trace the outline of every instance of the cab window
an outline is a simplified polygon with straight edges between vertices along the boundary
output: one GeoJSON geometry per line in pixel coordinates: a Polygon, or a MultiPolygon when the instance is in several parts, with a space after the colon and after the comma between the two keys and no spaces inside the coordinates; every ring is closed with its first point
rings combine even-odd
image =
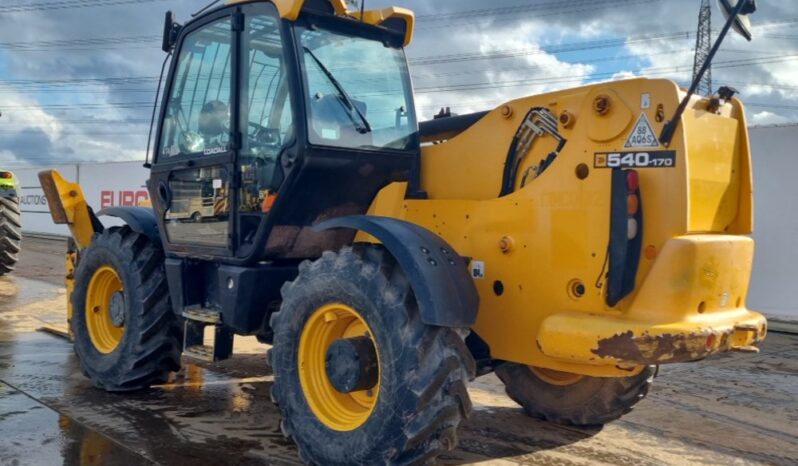
{"type": "Polygon", "coordinates": [[[168,100],[159,153],[163,157],[172,157],[178,155],[200,153],[212,155],[229,151],[231,116],[230,118],[231,85],[231,48],[232,40],[230,19],[226,18],[192,32],[185,37],[178,59],[178,63],[170,95],[168,100]]]}
{"type": "Polygon", "coordinates": [[[241,211],[268,212],[269,197],[279,184],[279,157],[284,146],[293,140],[294,126],[279,21],[275,16],[267,14],[247,16],[245,31],[242,37],[242,97],[241,114],[243,140],[240,157],[242,177],[241,211]]]}
{"type": "Polygon", "coordinates": [[[309,142],[319,145],[374,150],[388,149],[399,150],[414,150],[418,148],[418,130],[412,98],[412,91],[403,48],[389,46],[380,41],[316,27],[297,26],[300,49],[308,94],[306,98],[309,120],[309,142]]]}

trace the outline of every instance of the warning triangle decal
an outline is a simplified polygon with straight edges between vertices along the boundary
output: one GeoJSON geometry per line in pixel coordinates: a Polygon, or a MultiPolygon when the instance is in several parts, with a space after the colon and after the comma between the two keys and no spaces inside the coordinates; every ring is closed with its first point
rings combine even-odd
{"type": "Polygon", "coordinates": [[[624,148],[652,147],[659,147],[659,141],[645,113],[641,113],[628,138],[627,138],[624,148]]]}

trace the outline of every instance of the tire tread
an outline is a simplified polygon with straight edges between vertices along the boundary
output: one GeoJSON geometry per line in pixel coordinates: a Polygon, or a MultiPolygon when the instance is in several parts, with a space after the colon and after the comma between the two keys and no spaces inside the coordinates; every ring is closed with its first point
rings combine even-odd
{"type": "MultiPolygon", "coordinates": [[[[127,226],[106,229],[101,233],[95,235],[91,244],[84,254],[88,254],[91,248],[105,248],[111,251],[129,252],[133,260],[126,260],[125,264],[130,268],[136,295],[140,297],[141,312],[138,328],[126,326],[125,337],[136,339],[131,346],[133,353],[126,355],[124,367],[120,367],[113,376],[102,378],[98,372],[92,370],[91,363],[86,357],[82,358],[80,351],[76,351],[81,367],[95,385],[108,391],[121,392],[145,389],[154,384],[167,381],[170,373],[179,369],[182,349],[181,331],[171,306],[163,265],[163,252],[145,236],[134,231],[127,226]]],[[[76,286],[88,286],[88,283],[76,281],[76,286]]],[[[82,337],[84,332],[74,331],[76,338],[82,337]]],[[[81,262],[75,276],[81,275],[81,262]]]]}
{"type": "Polygon", "coordinates": [[[22,235],[21,213],[18,197],[0,197],[0,277],[15,270],[19,258],[18,255],[21,251],[22,235]]]}
{"type": "MultiPolygon", "coordinates": [[[[409,381],[409,395],[396,410],[405,413],[401,430],[391,442],[396,447],[392,454],[368,461],[383,464],[422,464],[455,447],[457,425],[470,414],[471,406],[465,384],[474,377],[474,362],[460,335],[453,329],[426,325],[422,322],[409,283],[389,253],[380,247],[358,245],[341,249],[338,253],[326,252],[316,261],[305,261],[300,265],[298,278],[282,287],[283,304],[293,302],[309,291],[314,276],[324,271],[343,270],[350,271],[359,270],[361,278],[375,284],[388,302],[404,307],[406,316],[403,327],[396,330],[402,348],[411,349],[416,356],[412,371],[404,377],[409,381]]],[[[272,388],[272,398],[280,408],[283,416],[281,428],[285,437],[296,443],[302,460],[309,464],[327,463],[325,458],[316,458],[309,445],[302,444],[301,437],[302,423],[307,419],[294,419],[283,405],[289,398],[289,391],[299,389],[283,381],[274,363],[274,348],[269,355],[270,363],[275,371],[275,382],[272,388]]],[[[288,325],[290,311],[284,306],[271,316],[271,325],[275,330],[275,341],[283,325],[288,325]]],[[[365,439],[378,443],[381,439],[365,439]]]]}

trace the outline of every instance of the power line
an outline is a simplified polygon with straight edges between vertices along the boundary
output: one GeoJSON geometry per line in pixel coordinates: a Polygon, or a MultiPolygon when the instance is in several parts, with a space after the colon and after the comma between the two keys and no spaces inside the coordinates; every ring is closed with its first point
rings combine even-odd
{"type": "MultiPolygon", "coordinates": [[[[47,52],[57,48],[61,51],[71,51],[90,50],[97,51],[100,46],[103,50],[110,49],[123,48],[128,49],[140,47],[131,47],[130,44],[155,44],[161,40],[159,36],[145,35],[137,36],[122,36],[68,39],[44,41],[32,41],[0,42],[0,49],[5,49],[15,53],[28,52],[47,52]]],[[[149,46],[139,48],[151,48],[149,46]]]]}
{"type": "MultiPolygon", "coordinates": [[[[416,19],[421,22],[434,22],[477,17],[514,15],[527,12],[557,10],[567,9],[572,11],[574,7],[578,7],[582,5],[592,5],[598,8],[613,4],[636,2],[641,0],[571,0],[567,2],[557,1],[552,1],[545,3],[524,4],[507,6],[460,11],[451,13],[418,15],[416,19]]],[[[649,2],[662,0],[645,0],[649,2]]]]}
{"type": "MultiPolygon", "coordinates": [[[[417,87],[415,90],[417,94],[472,91],[486,89],[496,89],[532,85],[543,85],[560,84],[572,82],[583,82],[587,80],[595,80],[613,77],[619,71],[611,71],[585,75],[553,76],[515,80],[480,82],[472,82],[437,86],[417,87]]],[[[107,103],[93,103],[47,104],[35,106],[27,105],[13,105],[3,107],[8,111],[36,108],[50,110],[72,111],[77,110],[93,110],[121,108],[125,109],[146,108],[151,108],[153,102],[109,102],[107,103]]],[[[798,58],[798,54],[792,54],[745,59],[729,60],[716,62],[716,68],[732,68],[763,64],[780,63],[798,58]]],[[[659,75],[666,75],[692,69],[688,66],[651,67],[646,69],[646,75],[652,76],[659,75]]],[[[375,95],[380,93],[361,94],[362,96],[375,95]]]]}
{"type": "Polygon", "coordinates": [[[756,102],[748,102],[743,104],[748,107],[761,107],[775,109],[779,109],[798,110],[798,105],[777,104],[773,104],[756,102]]]}
{"type": "MultiPolygon", "coordinates": [[[[607,0],[603,2],[592,1],[594,2],[577,0],[569,2],[555,2],[560,11],[553,11],[535,14],[534,18],[546,17],[586,12],[606,8],[610,6],[626,7],[634,5],[658,2],[663,0],[607,0]]],[[[483,24],[486,19],[493,20],[496,16],[509,15],[516,15],[520,12],[534,8],[534,4],[527,6],[517,6],[518,10],[499,13],[495,14],[493,9],[469,10],[474,13],[469,16],[463,16],[457,17],[448,21],[443,25],[422,25],[415,28],[416,31],[434,30],[455,23],[462,25],[472,25],[483,24]],[[482,18],[477,21],[461,21],[464,19],[468,20],[472,18],[482,18]]],[[[461,13],[452,13],[452,15],[461,15],[467,12],[461,13]]],[[[444,19],[447,15],[437,15],[444,19]]]]}
{"type": "MultiPolygon", "coordinates": [[[[150,108],[151,102],[117,102],[115,103],[80,104],[55,104],[36,106],[40,108],[67,110],[98,109],[106,107],[129,108],[150,108]]],[[[548,84],[566,82],[580,82],[586,79],[599,79],[603,77],[611,77],[615,72],[599,73],[584,77],[568,78],[564,81],[557,77],[550,77],[536,80],[515,81],[520,84],[548,84]]],[[[719,66],[734,67],[752,64],[778,63],[793,56],[779,57],[766,57],[750,60],[719,62],[719,66]]],[[[418,93],[431,92],[443,92],[451,90],[460,90],[464,86],[469,87],[480,86],[480,83],[464,83],[459,85],[441,86],[437,88],[417,87],[418,93]]],[[[650,68],[647,74],[666,74],[683,70],[682,66],[673,68],[650,68]]],[[[790,89],[790,86],[779,86],[751,83],[751,85],[759,85],[776,89],[790,89]]],[[[34,108],[34,106],[25,105],[7,107],[12,110],[34,108]]],[[[89,80],[79,80],[83,81],[100,81],[113,80],[118,78],[97,78],[89,80]]],[[[504,87],[515,82],[505,82],[491,83],[489,84],[504,87]]],[[[60,91],[66,94],[82,91],[55,89],[51,91],[60,91]]],[[[143,92],[153,92],[152,90],[142,89],[131,89],[130,91],[143,92]]],[[[620,60],[628,57],[615,57],[620,60]]],[[[123,78],[127,80],[136,78],[123,78]]]]}
{"type": "MultiPolygon", "coordinates": [[[[418,94],[469,90],[479,90],[493,88],[501,88],[528,85],[541,85],[568,82],[580,82],[591,79],[610,78],[619,71],[612,71],[580,76],[567,76],[536,78],[517,80],[471,83],[456,85],[421,87],[415,89],[418,94]]],[[[714,63],[716,68],[733,68],[761,64],[777,63],[798,58],[798,54],[793,54],[750,59],[728,60],[714,63]]],[[[646,68],[646,75],[664,75],[691,70],[692,66],[660,67],[646,68]]]]}
{"type": "Polygon", "coordinates": [[[31,3],[26,3],[7,5],[0,7],[0,13],[13,13],[28,12],[82,8],[108,6],[135,4],[140,4],[164,1],[166,0],[60,0],[56,1],[31,3]]]}
{"type": "Polygon", "coordinates": [[[445,54],[413,58],[408,60],[411,65],[422,66],[467,61],[491,59],[512,58],[540,54],[554,54],[605,48],[621,47],[630,44],[680,38],[689,38],[691,34],[688,30],[684,32],[670,33],[657,35],[639,36],[632,39],[610,39],[576,42],[525,49],[504,49],[492,51],[487,53],[479,52],[474,52],[454,54],[445,54]]]}

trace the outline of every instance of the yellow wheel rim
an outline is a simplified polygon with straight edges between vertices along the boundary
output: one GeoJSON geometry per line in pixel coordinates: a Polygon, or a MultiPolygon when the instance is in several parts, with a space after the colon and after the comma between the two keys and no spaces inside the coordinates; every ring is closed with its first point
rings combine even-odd
{"type": "Polygon", "coordinates": [[[565,386],[573,384],[581,380],[584,376],[580,374],[559,371],[540,367],[528,366],[533,373],[539,378],[545,382],[554,385],[565,386]]]}
{"type": "Polygon", "coordinates": [[[124,333],[124,325],[115,326],[112,320],[111,311],[111,302],[115,293],[123,291],[122,283],[116,271],[110,266],[105,265],[96,270],[89,282],[86,296],[85,315],[89,336],[95,348],[102,353],[110,353],[115,350],[121,341],[124,333]]]}
{"type": "Polygon", "coordinates": [[[371,389],[348,393],[342,393],[336,390],[328,379],[325,362],[328,349],[333,342],[339,339],[360,336],[368,336],[377,350],[378,370],[381,370],[379,362],[379,350],[369,327],[361,315],[351,307],[340,303],[332,303],[319,308],[310,316],[301,334],[298,355],[299,380],[305,397],[312,411],[320,421],[330,428],[337,431],[351,431],[364,424],[371,414],[377,403],[380,385],[378,375],[378,383],[371,389]]]}

